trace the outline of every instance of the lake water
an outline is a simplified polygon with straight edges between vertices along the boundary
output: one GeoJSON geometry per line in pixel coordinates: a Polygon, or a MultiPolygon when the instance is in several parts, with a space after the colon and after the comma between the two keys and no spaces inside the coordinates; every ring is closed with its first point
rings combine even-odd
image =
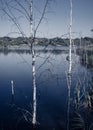
{"type": "MultiPolygon", "coordinates": [[[[32,85],[32,75],[31,71],[32,67],[31,63],[32,61],[31,54],[29,50],[19,50],[15,51],[13,50],[11,51],[0,51],[0,130],[31,130],[32,108],[32,94],[33,90],[32,85]],[[11,80],[15,81],[14,82],[14,89],[15,93],[13,98],[11,92],[11,80]],[[28,113],[30,112],[31,114],[28,113]]],[[[42,130],[66,130],[67,126],[67,113],[68,91],[67,80],[66,76],[68,68],[68,62],[66,58],[68,56],[68,52],[67,48],[64,49],[59,47],[58,49],[53,50],[53,48],[49,48],[44,50],[40,47],[39,46],[36,50],[36,70],[37,92],[37,129],[42,130]]],[[[72,70],[72,74],[71,95],[71,99],[70,99],[72,102],[74,95],[74,89],[78,80],[83,81],[84,79],[84,75],[87,74],[89,78],[90,76],[91,78],[92,72],[88,70],[83,66],[80,63],[79,56],[78,56],[73,53],[72,55],[73,61],[72,70]]]]}

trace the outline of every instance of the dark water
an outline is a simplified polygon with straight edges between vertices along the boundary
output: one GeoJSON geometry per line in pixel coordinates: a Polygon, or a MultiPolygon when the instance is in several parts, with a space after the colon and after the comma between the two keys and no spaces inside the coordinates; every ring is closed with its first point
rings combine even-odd
{"type": "MultiPolygon", "coordinates": [[[[29,50],[28,51],[24,50],[19,50],[21,51],[4,51],[6,52],[1,51],[0,54],[0,130],[30,130],[32,129],[31,125],[32,115],[32,90],[33,92],[32,83],[32,77],[31,68],[32,70],[31,62],[32,58],[29,50]],[[15,93],[14,97],[12,96],[11,91],[11,80],[15,81],[14,82],[14,89],[15,93]]],[[[65,48],[65,51],[60,49],[61,50],[54,50],[50,49],[50,50],[43,51],[40,48],[36,50],[36,72],[37,88],[37,128],[35,129],[46,130],[66,130],[67,126],[67,105],[68,97],[67,84],[67,80],[66,75],[68,67],[68,62],[66,59],[67,55],[68,57],[68,52],[65,48]]],[[[91,77],[91,72],[89,72],[86,68],[81,65],[79,60],[79,56],[75,56],[73,53],[72,79],[71,92],[71,100],[73,100],[74,89],[79,78],[82,82],[84,79],[84,75],[88,73],[88,77],[91,77]]]]}

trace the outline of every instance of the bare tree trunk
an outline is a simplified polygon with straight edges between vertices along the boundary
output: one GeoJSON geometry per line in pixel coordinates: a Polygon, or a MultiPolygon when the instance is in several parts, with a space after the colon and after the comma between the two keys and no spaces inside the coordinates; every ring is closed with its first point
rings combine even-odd
{"type": "MultiPolygon", "coordinates": [[[[33,4],[33,0],[30,0],[30,37],[34,38],[33,37],[33,6],[32,8],[33,4]]],[[[32,44],[32,43],[31,42],[31,44],[32,44]]]]}
{"type": "Polygon", "coordinates": [[[70,0],[70,22],[69,35],[70,42],[69,51],[69,68],[68,73],[71,74],[72,64],[72,58],[71,54],[72,48],[72,34],[71,36],[72,30],[72,0],[70,0]]]}
{"type": "Polygon", "coordinates": [[[11,81],[11,86],[12,94],[14,97],[14,83],[12,79],[11,81]]]}
{"type": "Polygon", "coordinates": [[[33,80],[33,117],[32,121],[33,125],[36,125],[36,104],[37,106],[36,97],[36,75],[35,62],[35,53],[33,49],[32,51],[32,74],[33,78],[32,76],[33,80]]]}
{"type": "Polygon", "coordinates": [[[35,56],[34,43],[33,30],[33,12],[32,8],[33,4],[33,0],[30,0],[30,33],[31,41],[31,45],[32,59],[32,73],[33,87],[33,113],[32,124],[35,125],[36,125],[36,108],[37,104],[36,97],[36,74],[35,61],[35,56]]]}
{"type": "Polygon", "coordinates": [[[72,49],[72,34],[71,36],[72,30],[72,0],[70,0],[70,22],[69,35],[70,44],[69,47],[69,65],[67,78],[68,92],[68,104],[67,108],[68,106],[67,113],[67,130],[69,130],[69,123],[70,109],[70,96],[71,82],[71,78],[72,64],[72,53],[71,55],[72,49]]]}
{"type": "Polygon", "coordinates": [[[67,130],[69,130],[69,125],[70,113],[70,93],[71,81],[71,75],[68,74],[67,76],[67,80],[68,90],[68,98],[67,102],[68,100],[67,109],[67,130]]]}

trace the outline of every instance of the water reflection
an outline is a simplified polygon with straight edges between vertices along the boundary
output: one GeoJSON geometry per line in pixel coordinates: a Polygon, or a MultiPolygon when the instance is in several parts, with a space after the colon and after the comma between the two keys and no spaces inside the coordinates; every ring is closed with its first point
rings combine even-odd
{"type": "MultiPolygon", "coordinates": [[[[59,55],[63,53],[68,53],[68,47],[63,47],[65,48],[59,47],[61,48],[57,47],[52,48],[48,47],[50,48],[46,47],[48,48],[40,47],[36,47],[35,50],[36,53],[51,53],[57,55],[59,55]]],[[[7,54],[12,53],[25,54],[23,53],[28,54],[32,53],[30,52],[32,51],[28,48],[22,48],[24,49],[19,48],[15,48],[17,49],[13,48],[10,49],[6,48],[2,49],[1,47],[0,51],[0,55],[2,53],[5,55],[9,55],[7,54]]]]}
{"type": "MultiPolygon", "coordinates": [[[[67,125],[69,130],[70,114],[70,112],[72,108],[70,100],[73,95],[73,90],[77,81],[77,79],[78,75],[79,75],[82,81],[83,77],[83,70],[86,71],[86,68],[85,68],[79,64],[79,59],[80,58],[77,58],[78,62],[75,66],[73,72],[73,76],[69,75],[66,77],[65,73],[68,68],[68,60],[67,62],[66,58],[68,55],[68,50],[59,48],[57,52],[56,50],[57,48],[42,50],[42,48],[39,48],[35,50],[38,55],[36,59],[37,79],[37,121],[38,121],[40,125],[35,129],[40,130],[53,130],[51,129],[60,130],[66,130],[67,125]],[[67,85],[67,80],[68,82],[68,88],[67,85]],[[67,98],[68,100],[68,106],[67,103],[67,98]],[[43,64],[41,67],[39,65],[43,64]],[[72,79],[72,84],[71,81],[71,77],[72,79]],[[45,59],[47,59],[46,61],[45,63],[45,59]],[[71,89],[70,91],[70,87],[71,85],[71,89]]],[[[25,120],[31,120],[31,116],[29,116],[26,112],[29,111],[32,115],[32,94],[33,90],[32,85],[31,62],[31,57],[30,50],[26,50],[22,49],[24,50],[7,50],[7,54],[6,51],[4,56],[4,50],[0,50],[0,100],[1,100],[0,104],[1,106],[0,111],[0,115],[2,115],[0,118],[0,124],[2,124],[2,120],[3,120],[4,130],[16,130],[16,125],[15,125],[21,117],[23,117],[18,126],[18,130],[31,130],[31,125],[25,120]],[[15,85],[15,94],[16,95],[12,96],[11,91],[11,86],[10,81],[13,80],[15,85]],[[21,54],[24,59],[29,63],[29,66],[23,62],[22,63],[23,59],[18,55],[21,54]],[[9,104],[13,105],[12,106],[11,108],[9,104]],[[21,110],[26,110],[25,112],[21,110]],[[15,105],[16,107],[13,106],[15,105]]],[[[2,126],[0,126],[0,129],[2,129],[2,126]]]]}

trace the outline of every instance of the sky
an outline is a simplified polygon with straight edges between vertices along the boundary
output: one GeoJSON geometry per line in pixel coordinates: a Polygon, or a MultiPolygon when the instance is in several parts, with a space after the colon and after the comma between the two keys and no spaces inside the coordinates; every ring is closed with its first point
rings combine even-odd
{"type": "MultiPolygon", "coordinates": [[[[59,37],[63,36],[69,32],[70,11],[70,0],[51,0],[48,5],[46,11],[45,15],[37,31],[36,36],[39,37],[46,37],[48,38],[59,37]]],[[[29,21],[25,18],[26,14],[24,10],[16,3],[12,1],[11,3],[10,1],[12,0],[6,0],[9,5],[9,9],[11,9],[11,12],[9,12],[9,11],[4,3],[3,4],[2,6],[1,0],[0,0],[0,37],[4,36],[8,36],[13,37],[21,36],[18,32],[19,32],[17,27],[15,26],[13,22],[2,10],[2,8],[8,12],[10,14],[12,11],[13,17],[14,15],[17,20],[17,21],[20,25],[22,30],[25,34],[26,36],[30,36],[30,28],[29,21]],[[20,10],[18,10],[14,9],[16,8],[20,10]]],[[[73,35],[73,37],[84,37],[86,36],[93,37],[93,32],[91,32],[91,29],[93,29],[93,0],[73,0],[73,17],[72,32],[76,32],[73,35]]],[[[33,0],[33,28],[35,29],[41,17],[42,12],[44,8],[45,2],[47,0],[33,0]]],[[[29,14],[29,1],[31,0],[21,0],[22,4],[29,14]]],[[[67,37],[67,35],[64,36],[67,37]]]]}

